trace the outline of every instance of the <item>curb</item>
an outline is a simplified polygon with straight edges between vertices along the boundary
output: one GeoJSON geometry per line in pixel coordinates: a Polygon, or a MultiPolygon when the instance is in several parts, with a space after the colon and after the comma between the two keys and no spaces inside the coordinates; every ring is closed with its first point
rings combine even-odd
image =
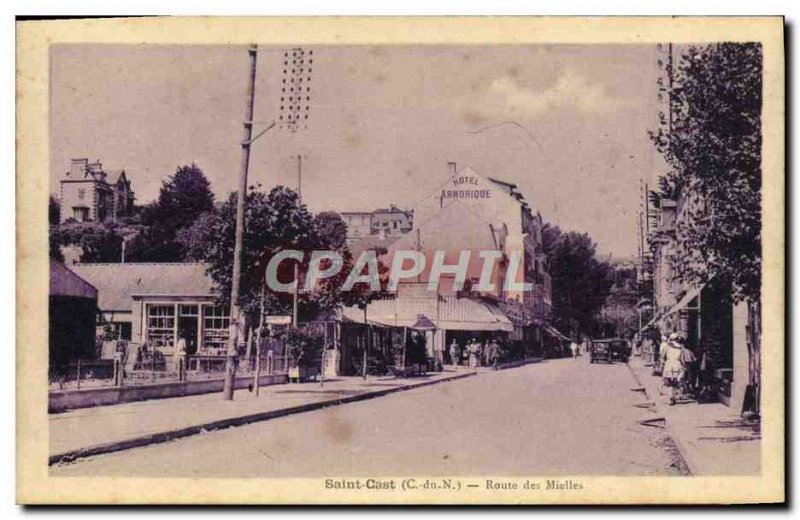
{"type": "Polygon", "coordinates": [[[639,377],[629,363],[627,365],[632,376],[638,385],[643,388],[646,396],[653,403],[653,407],[657,410],[664,419],[665,429],[669,437],[675,444],[680,456],[689,472],[689,476],[696,476],[700,474],[696,471],[697,465],[688,455],[689,451],[684,443],[676,433],[674,429],[670,425],[667,414],[663,413],[659,404],[654,397],[650,395],[646,386],[641,381],[639,377]]]}
{"type": "Polygon", "coordinates": [[[411,384],[344,397],[300,405],[292,407],[224,419],[168,431],[155,433],[113,442],[91,446],[49,456],[48,466],[64,462],[70,462],[78,459],[161,443],[211,431],[249,424],[349,403],[372,399],[394,393],[452,381],[477,375],[477,372],[467,372],[446,378],[415,384],[411,384]]]}
{"type": "Polygon", "coordinates": [[[543,361],[544,358],[540,357],[535,358],[529,358],[498,365],[495,370],[502,370],[514,368],[543,361]]]}

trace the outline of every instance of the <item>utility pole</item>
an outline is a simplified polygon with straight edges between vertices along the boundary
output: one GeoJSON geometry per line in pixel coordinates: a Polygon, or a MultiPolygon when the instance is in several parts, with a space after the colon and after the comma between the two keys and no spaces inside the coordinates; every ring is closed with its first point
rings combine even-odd
{"type": "MultiPolygon", "coordinates": [[[[292,327],[296,329],[298,325],[298,303],[299,281],[299,266],[297,260],[294,263],[294,276],[293,299],[292,327]]],[[[297,186],[298,200],[300,203],[301,199],[302,163],[302,154],[297,154],[297,186]]]]}
{"type": "Polygon", "coordinates": [[[257,45],[253,44],[248,50],[250,66],[247,86],[243,138],[241,144],[242,151],[240,165],[238,186],[234,253],[230,317],[231,325],[227,351],[225,376],[223,388],[223,400],[233,400],[234,386],[237,358],[237,351],[240,315],[240,309],[239,304],[244,217],[244,209],[246,197],[247,183],[253,123],[257,49],[257,45]]]}

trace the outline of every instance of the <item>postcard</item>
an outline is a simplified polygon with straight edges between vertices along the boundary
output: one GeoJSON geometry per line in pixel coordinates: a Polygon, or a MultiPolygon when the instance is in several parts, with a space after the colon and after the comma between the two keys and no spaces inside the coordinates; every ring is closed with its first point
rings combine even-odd
{"type": "Polygon", "coordinates": [[[611,18],[507,17],[221,18],[154,18],[18,21],[17,72],[17,500],[29,504],[675,504],[779,503],[785,501],[784,374],[784,52],[782,18],[611,18]]]}

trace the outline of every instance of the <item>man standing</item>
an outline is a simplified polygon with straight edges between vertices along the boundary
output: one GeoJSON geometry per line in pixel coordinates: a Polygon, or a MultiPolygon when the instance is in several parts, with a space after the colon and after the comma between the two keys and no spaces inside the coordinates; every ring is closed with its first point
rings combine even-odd
{"type": "Polygon", "coordinates": [[[493,370],[497,369],[498,343],[493,339],[490,343],[488,349],[488,361],[493,370]]]}
{"type": "Polygon", "coordinates": [[[574,360],[577,360],[579,352],[579,347],[576,341],[572,340],[570,343],[570,349],[574,360]]]}
{"type": "Polygon", "coordinates": [[[451,361],[451,363],[455,366],[459,365],[459,361],[460,351],[459,346],[455,338],[454,338],[449,348],[449,352],[451,361]]]}
{"type": "Polygon", "coordinates": [[[180,374],[181,363],[184,362],[187,351],[187,347],[186,340],[182,332],[179,332],[178,340],[176,346],[174,354],[174,370],[180,374]]]}

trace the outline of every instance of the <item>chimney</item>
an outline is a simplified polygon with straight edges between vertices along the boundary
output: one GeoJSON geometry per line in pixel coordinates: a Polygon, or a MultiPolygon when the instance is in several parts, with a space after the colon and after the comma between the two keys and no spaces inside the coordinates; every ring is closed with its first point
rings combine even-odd
{"type": "Polygon", "coordinates": [[[455,176],[457,172],[457,163],[454,161],[450,161],[447,163],[449,172],[451,176],[455,176]]]}
{"type": "Polygon", "coordinates": [[[70,169],[66,176],[79,177],[85,174],[88,167],[88,158],[72,158],[71,161],[70,169]]]}

